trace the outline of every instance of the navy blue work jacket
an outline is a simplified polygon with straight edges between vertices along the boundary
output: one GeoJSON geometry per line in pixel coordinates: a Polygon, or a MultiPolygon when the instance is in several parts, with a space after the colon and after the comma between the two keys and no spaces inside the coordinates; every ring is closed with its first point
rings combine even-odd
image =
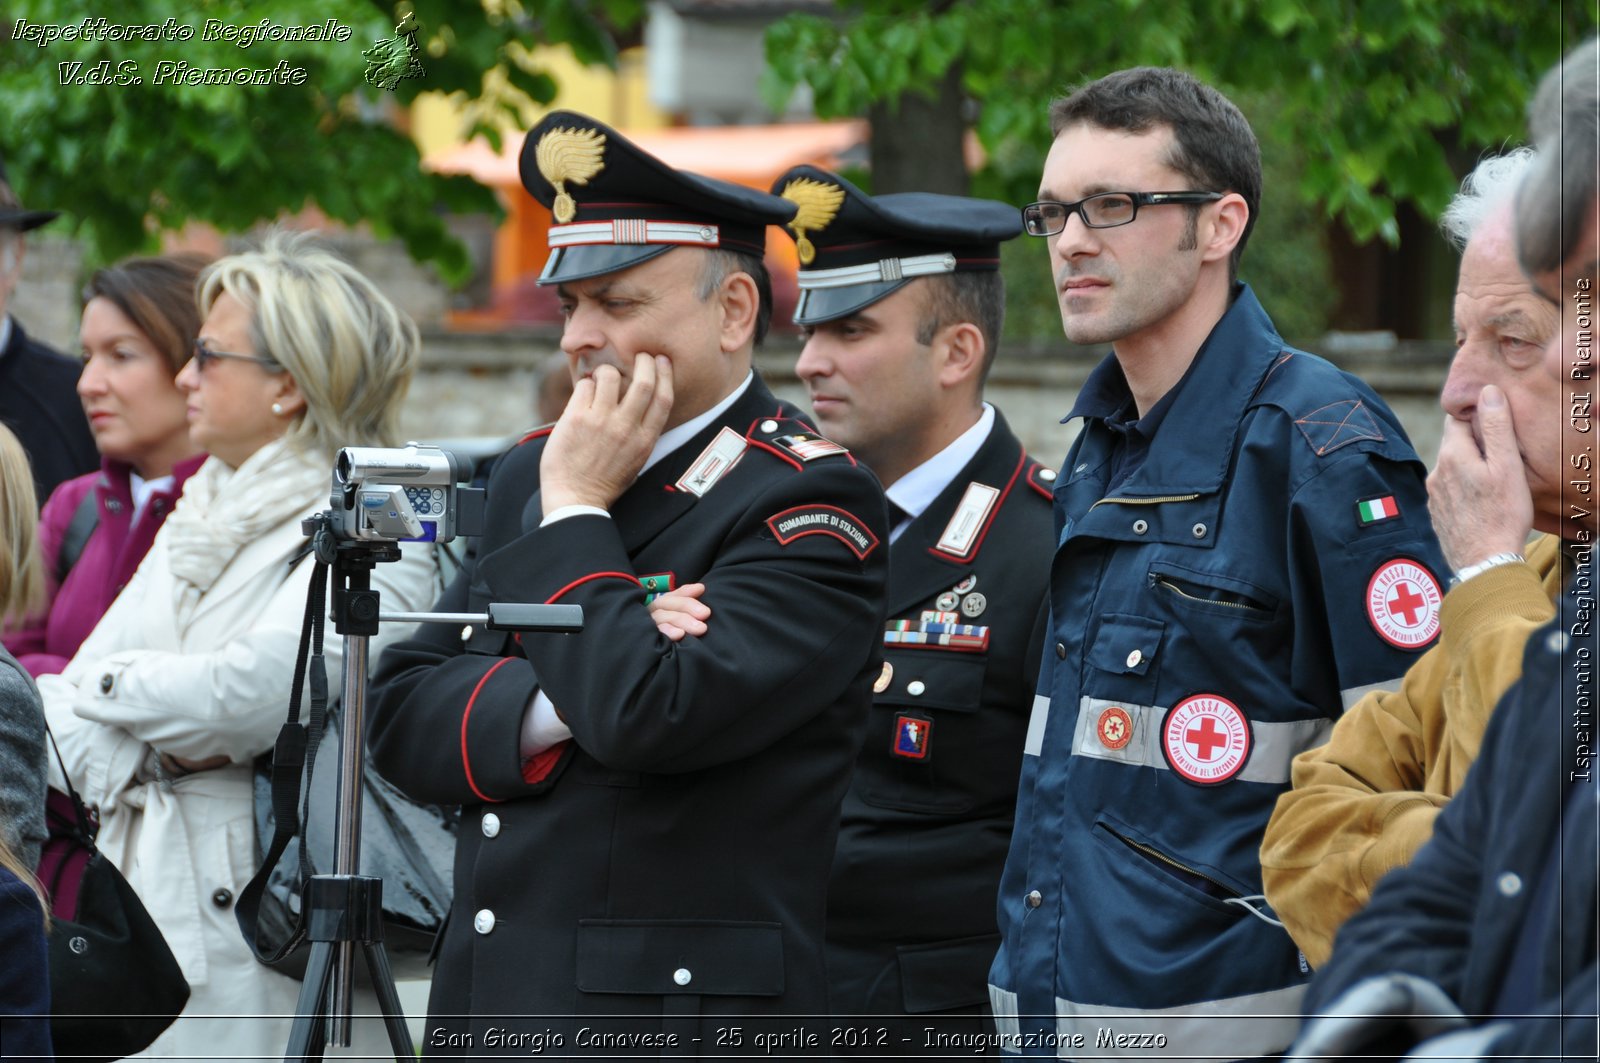
{"type": "Polygon", "coordinates": [[[1002,944],[991,973],[991,997],[1004,1050],[1065,1058],[1149,1055],[1163,1036],[1167,1050],[1243,1058],[1282,1050],[1292,1041],[1308,968],[1286,931],[1267,919],[1258,859],[1262,833],[1297,753],[1324,740],[1336,716],[1368,690],[1393,685],[1437,636],[1443,562],[1427,516],[1423,466],[1391,411],[1364,383],[1327,362],[1286,346],[1250,290],[1242,284],[1178,388],[1142,463],[1107,496],[1116,443],[1104,420],[1121,409],[1127,386],[1113,355],[1094,370],[1072,415],[1086,418],[1053,492],[1058,544],[1051,569],[1050,630],[1026,745],[1015,830],[998,900],[1002,944]]]}

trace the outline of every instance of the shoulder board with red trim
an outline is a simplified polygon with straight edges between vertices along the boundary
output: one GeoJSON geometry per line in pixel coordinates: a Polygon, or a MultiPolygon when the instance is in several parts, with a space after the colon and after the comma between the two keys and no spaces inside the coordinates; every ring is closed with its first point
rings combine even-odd
{"type": "Polygon", "coordinates": [[[1053,491],[1057,475],[1056,471],[1037,462],[1031,462],[1027,474],[1028,483],[1037,492],[1047,499],[1053,499],[1053,491]]]}
{"type": "Polygon", "coordinates": [[[521,437],[515,445],[520,446],[533,440],[547,436],[552,432],[555,425],[554,421],[552,423],[540,426],[533,429],[521,437]]]}
{"type": "Polygon", "coordinates": [[[753,422],[746,436],[749,443],[782,459],[797,468],[803,468],[810,463],[833,458],[842,458],[854,465],[856,461],[846,448],[822,436],[815,428],[798,418],[770,417],[753,422]]]}

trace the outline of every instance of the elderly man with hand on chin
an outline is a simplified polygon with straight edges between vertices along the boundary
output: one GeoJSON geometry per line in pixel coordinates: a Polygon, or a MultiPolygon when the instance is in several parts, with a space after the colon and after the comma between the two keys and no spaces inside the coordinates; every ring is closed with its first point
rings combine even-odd
{"type": "MultiPolygon", "coordinates": [[[[1311,1018],[1290,1054],[1292,1059],[1382,1059],[1595,1058],[1600,997],[1600,887],[1597,883],[1600,794],[1593,758],[1595,665],[1600,649],[1594,625],[1593,541],[1597,529],[1593,501],[1592,322],[1600,216],[1596,150],[1600,135],[1600,43],[1591,38],[1545,77],[1529,113],[1540,157],[1517,193],[1517,257],[1538,294],[1563,310],[1563,328],[1542,352],[1544,368],[1564,398],[1542,414],[1555,428],[1562,458],[1561,516],[1572,520],[1574,575],[1557,598],[1556,619],[1528,638],[1521,676],[1492,715],[1474,771],[1434,823],[1433,836],[1409,864],[1384,877],[1367,907],[1344,926],[1331,959],[1306,994],[1311,1018]]],[[[1492,505],[1507,496],[1492,485],[1509,477],[1507,452],[1485,430],[1482,469],[1467,454],[1465,484],[1492,505]]],[[[1505,550],[1504,538],[1479,542],[1478,549],[1505,550]]]]}
{"type": "Polygon", "coordinates": [[[1441,605],[1441,641],[1415,663],[1397,690],[1370,692],[1339,720],[1328,743],[1298,755],[1293,766],[1293,789],[1282,796],[1264,837],[1261,862],[1267,898],[1313,966],[1326,964],[1339,926],[1367,902],[1379,877],[1409,861],[1431,834],[1434,818],[1467,777],[1495,704],[1521,673],[1522,653],[1530,633],[1550,619],[1562,581],[1562,541],[1576,534],[1562,514],[1562,458],[1554,409],[1560,402],[1557,382],[1544,372],[1541,352],[1557,330],[1557,314],[1533,289],[1517,265],[1513,213],[1515,188],[1534,160],[1530,148],[1482,161],[1444,215],[1441,225],[1463,252],[1454,310],[1457,349],[1440,400],[1448,415],[1437,465],[1429,479],[1429,510],[1454,580],[1441,605]]]}

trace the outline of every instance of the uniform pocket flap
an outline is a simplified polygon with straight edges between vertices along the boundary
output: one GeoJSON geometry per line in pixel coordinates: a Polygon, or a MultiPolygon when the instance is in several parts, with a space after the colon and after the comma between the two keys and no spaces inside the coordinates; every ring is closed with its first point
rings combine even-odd
{"type": "Polygon", "coordinates": [[[683,920],[580,920],[578,927],[576,964],[578,988],[584,992],[617,994],[779,996],[785,988],[782,931],[778,923],[683,920]]]}
{"type": "Polygon", "coordinates": [[[1165,628],[1166,622],[1136,615],[1108,613],[1101,620],[1088,656],[1090,665],[1102,671],[1117,674],[1145,675],[1155,659],[1165,628]]]}
{"type": "Polygon", "coordinates": [[[985,667],[987,655],[938,649],[900,649],[885,646],[884,655],[890,672],[888,686],[874,696],[874,704],[971,712],[977,712],[981,705],[985,667]]]}
{"type": "Polygon", "coordinates": [[[897,951],[905,1011],[911,1014],[924,1014],[958,1008],[979,1006],[987,1002],[987,984],[989,971],[1000,944],[1000,935],[994,934],[934,943],[899,947],[897,951]]]}

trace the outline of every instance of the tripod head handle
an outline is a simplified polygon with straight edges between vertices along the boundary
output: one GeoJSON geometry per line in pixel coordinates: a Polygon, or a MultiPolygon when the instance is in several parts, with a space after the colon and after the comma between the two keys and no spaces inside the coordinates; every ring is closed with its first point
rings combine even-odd
{"type": "Polygon", "coordinates": [[[407,612],[384,612],[378,618],[383,622],[470,624],[482,625],[493,630],[575,633],[584,630],[583,607],[576,605],[550,605],[519,603],[490,603],[484,613],[407,612]]]}

